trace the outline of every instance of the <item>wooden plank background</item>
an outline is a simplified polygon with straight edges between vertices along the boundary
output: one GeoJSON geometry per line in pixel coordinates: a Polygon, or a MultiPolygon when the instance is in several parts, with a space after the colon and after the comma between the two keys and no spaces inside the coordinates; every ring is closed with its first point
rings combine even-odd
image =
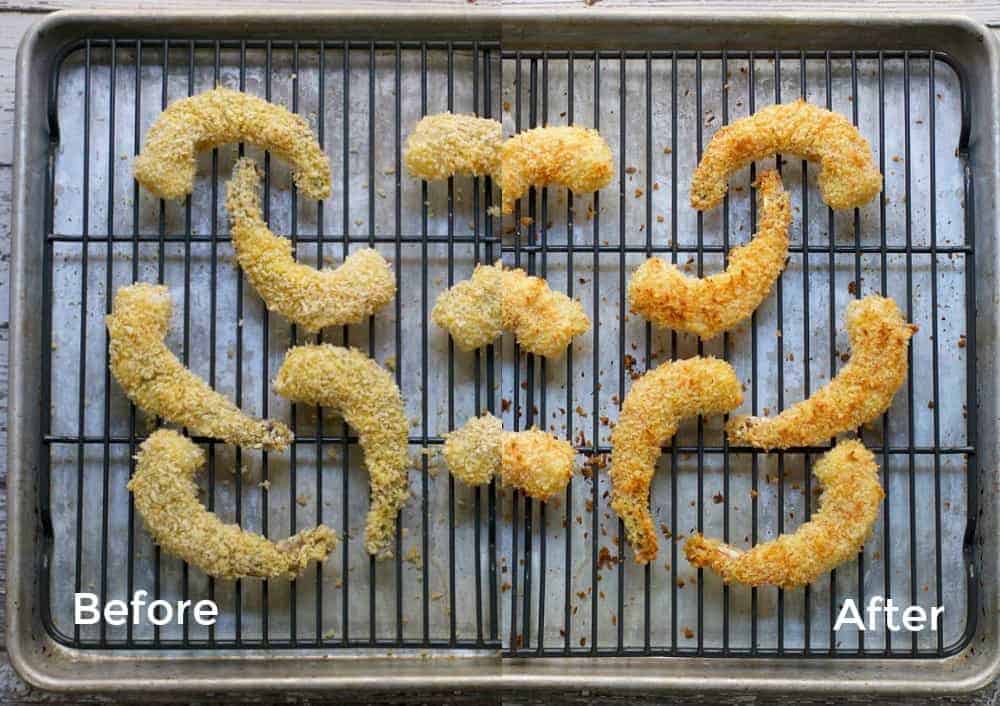
{"type": "MultiPolygon", "coordinates": [[[[6,564],[3,560],[6,541],[6,483],[7,373],[9,330],[9,259],[11,218],[12,128],[14,108],[14,60],[17,46],[24,32],[43,14],[60,9],[167,10],[220,8],[219,4],[198,3],[191,0],[104,0],[97,2],[82,0],[0,0],[0,626],[4,617],[3,591],[6,564]]],[[[764,3],[751,0],[420,0],[420,7],[464,7],[471,13],[483,8],[515,7],[545,10],[555,8],[583,8],[596,13],[623,7],[657,7],[700,12],[766,9],[764,3]]],[[[850,1],[769,0],[767,10],[855,13],[859,10],[895,13],[932,11],[967,15],[987,24],[1000,27],[1000,1],[942,0],[933,3],[913,0],[879,0],[869,3],[850,1]]],[[[121,703],[111,694],[81,700],[40,692],[27,686],[12,669],[3,651],[3,636],[0,632],[0,704],[45,703],[121,703]]],[[[226,2],[226,10],[262,8],[278,9],[387,8],[400,6],[402,0],[323,0],[268,0],[264,2],[226,2]]],[[[1000,702],[1000,686],[996,683],[969,698],[944,698],[932,702],[897,700],[885,704],[933,703],[944,704],[965,703],[994,706],[1000,702]]],[[[869,703],[868,699],[839,701],[796,698],[777,702],[791,704],[869,703]]],[[[724,703],[754,704],[759,702],[754,694],[731,695],[724,703]]],[[[692,696],[668,703],[689,704],[719,703],[718,699],[692,696]]],[[[530,697],[513,700],[519,703],[534,703],[530,697]]],[[[204,703],[220,703],[206,695],[204,703]]],[[[631,698],[629,706],[642,706],[631,698]]]]}

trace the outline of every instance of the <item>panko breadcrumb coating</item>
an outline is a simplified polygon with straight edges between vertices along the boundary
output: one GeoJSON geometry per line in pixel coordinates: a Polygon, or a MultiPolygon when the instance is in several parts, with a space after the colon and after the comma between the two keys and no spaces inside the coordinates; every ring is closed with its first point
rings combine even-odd
{"type": "Polygon", "coordinates": [[[521,269],[505,270],[499,261],[494,265],[478,265],[471,279],[460,282],[439,296],[432,313],[432,318],[436,324],[449,331],[458,346],[464,350],[473,350],[491,342],[504,330],[512,331],[525,352],[552,358],[562,356],[573,337],[587,331],[591,324],[581,304],[562,293],[551,289],[545,279],[528,275],[521,269]]]}
{"type": "Polygon", "coordinates": [[[613,158],[610,148],[597,130],[574,126],[539,127],[516,135],[503,142],[499,177],[502,197],[502,214],[511,214],[516,201],[528,193],[530,186],[562,185],[577,195],[596,191],[608,185],[614,173],[613,158]]]}
{"type": "Polygon", "coordinates": [[[503,432],[501,420],[489,414],[471,419],[461,428],[446,435],[443,454],[450,471],[456,478],[472,486],[485,485],[498,473],[503,484],[523,491],[526,495],[544,502],[565,488],[573,474],[576,451],[570,443],[535,428],[519,432],[503,432]]]}
{"type": "Polygon", "coordinates": [[[194,474],[206,463],[203,451],[188,439],[174,431],[163,429],[154,433],[139,447],[135,474],[128,484],[137,509],[154,541],[170,554],[202,569],[207,575],[222,579],[234,579],[242,577],[296,578],[311,561],[322,561],[336,545],[336,534],[324,525],[302,531],[283,541],[273,542],[258,534],[243,530],[237,524],[225,524],[198,501],[194,474]]]}
{"type": "Polygon", "coordinates": [[[193,190],[198,152],[228,143],[244,141],[266,150],[291,165],[295,184],[308,198],[320,200],[330,197],[331,178],[329,161],[304,118],[258,97],[226,88],[218,88],[170,103],[148,131],[141,153],[135,158],[133,167],[136,180],[158,197],[165,199],[180,199],[193,190]]]}
{"type": "Polygon", "coordinates": [[[169,290],[164,286],[141,283],[119,288],[114,299],[112,313],[105,318],[109,334],[110,370],[131,401],[147,412],[187,428],[193,435],[213,437],[235,445],[270,450],[284,450],[293,439],[293,433],[281,422],[254,419],[245,414],[231,401],[211,388],[207,383],[192,373],[169,351],[164,342],[169,326],[172,308],[169,290]]]}
{"type": "Polygon", "coordinates": [[[888,409],[896,392],[905,380],[908,369],[907,347],[918,327],[906,323],[893,299],[872,295],[848,304],[846,315],[846,326],[851,346],[851,358],[830,382],[807,399],[796,404],[772,418],[747,416],[739,416],[731,419],[727,428],[730,445],[753,446],[767,450],[820,444],[840,433],[856,429],[878,417],[888,409]]]}
{"type": "Polygon", "coordinates": [[[496,265],[477,265],[470,279],[458,282],[448,290],[440,294],[431,313],[432,320],[440,327],[448,331],[461,350],[471,351],[491,343],[500,335],[502,329],[501,302],[505,274],[499,261],[496,265]]]}
{"type": "Polygon", "coordinates": [[[365,546],[368,553],[380,558],[391,558],[397,516],[410,494],[407,469],[409,464],[407,449],[409,426],[399,388],[388,372],[359,350],[324,344],[296,346],[289,350],[274,382],[275,392],[288,399],[312,405],[335,408],[357,433],[370,479],[370,508],[367,516],[365,546]]]}
{"type": "Polygon", "coordinates": [[[611,479],[612,483],[612,508],[623,519],[627,537],[633,548],[636,563],[643,564],[655,559],[658,552],[658,539],[649,507],[649,490],[662,445],[674,436],[682,419],[694,415],[724,414],[742,403],[742,388],[734,370],[727,362],[711,357],[697,357],[680,361],[666,362],[642,376],[632,386],[623,403],[620,418],[612,433],[611,479]]]}
{"type": "Polygon", "coordinates": [[[552,290],[545,279],[527,275],[521,268],[505,271],[501,307],[502,325],[505,330],[512,331],[523,349],[528,352],[555,359],[564,353],[572,338],[589,330],[591,324],[580,303],[561,292],[552,290]]]}
{"type": "Polygon", "coordinates": [[[239,264],[269,309],[302,326],[310,333],[329,326],[359,323],[390,302],[396,294],[395,279],[387,261],[374,249],[362,249],[348,256],[342,265],[334,269],[318,269],[295,262],[291,241],[276,235],[268,228],[261,215],[258,173],[254,161],[246,158],[238,160],[229,184],[226,204],[232,226],[232,241],[239,264]]]}
{"type": "Polygon", "coordinates": [[[687,559],[693,566],[709,568],[721,576],[726,583],[735,582],[751,586],[772,585],[784,588],[796,588],[810,584],[823,574],[856,556],[870,536],[884,495],[878,476],[878,467],[872,453],[856,440],[844,440],[815,463],[813,473],[823,486],[819,510],[792,534],[783,534],[776,539],[743,551],[714,539],[708,539],[695,532],[686,540],[684,549],[687,559]]]}
{"type": "Polygon", "coordinates": [[[857,128],[843,115],[823,109],[800,99],[794,102],[770,106],[718,130],[706,148],[693,176],[691,184],[691,205],[698,210],[711,209],[723,200],[730,174],[755,160],[760,160],[778,153],[797,156],[820,165],[818,184],[823,202],[835,209],[851,209],[868,203],[882,188],[882,176],[876,166],[870,145],[857,128]]]}
{"type": "Polygon", "coordinates": [[[729,264],[724,272],[704,278],[686,276],[680,269],[660,258],[650,258],[632,275],[628,294],[632,312],[643,316],[659,326],[695,334],[707,340],[733,327],[753,313],[770,291],[785,266],[788,254],[788,233],[791,221],[790,199],[776,171],[766,171],[759,176],[756,183],[760,208],[759,230],[746,245],[733,248],[729,255],[729,264]]]}
{"type": "Polygon", "coordinates": [[[481,176],[494,174],[499,170],[502,133],[500,122],[467,114],[454,114],[446,112],[421,118],[407,139],[404,149],[404,162],[411,175],[427,180],[440,180],[455,175],[481,176]]]}

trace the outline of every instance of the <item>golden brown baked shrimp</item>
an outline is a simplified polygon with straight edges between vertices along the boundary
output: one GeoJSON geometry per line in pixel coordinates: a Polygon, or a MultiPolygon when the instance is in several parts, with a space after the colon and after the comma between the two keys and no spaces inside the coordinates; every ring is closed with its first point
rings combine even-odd
{"type": "Polygon", "coordinates": [[[678,268],[660,258],[650,258],[633,273],[628,292],[632,312],[640,314],[656,325],[695,334],[707,340],[733,327],[753,313],[770,291],[785,266],[788,254],[788,232],[791,221],[790,199],[776,171],[766,171],[759,176],[756,183],[760,211],[759,230],[746,245],[733,248],[729,255],[729,264],[724,272],[704,278],[693,278],[686,275],[678,268]]]}
{"type": "Polygon", "coordinates": [[[370,506],[366,523],[366,550],[379,558],[392,557],[392,544],[396,531],[396,518],[409,496],[408,466],[409,462],[407,451],[409,427],[398,386],[388,372],[359,350],[323,344],[297,346],[289,350],[274,382],[274,389],[280,395],[293,401],[337,409],[347,423],[357,432],[370,478],[370,506]]]}
{"type": "Polygon", "coordinates": [[[710,209],[722,201],[730,174],[753,161],[779,153],[797,156],[820,165],[819,187],[822,200],[834,209],[847,209],[864,206],[882,189],[882,176],[876,167],[870,145],[857,128],[845,117],[801,100],[770,106],[719,129],[708,143],[691,181],[691,205],[698,210],[710,209]]]}
{"type": "Polygon", "coordinates": [[[491,175],[499,170],[502,136],[500,122],[467,114],[454,114],[446,112],[421,118],[407,139],[404,151],[404,162],[411,175],[427,180],[440,180],[455,175],[468,175],[472,176],[491,175]]]}
{"type": "Polygon", "coordinates": [[[910,339],[918,327],[906,323],[894,300],[876,295],[849,302],[846,313],[846,325],[851,346],[851,358],[830,382],[807,399],[788,408],[775,417],[738,416],[731,419],[727,428],[730,444],[770,449],[821,444],[839,433],[855,429],[883,414],[889,407],[896,392],[906,378],[908,367],[907,349],[910,339]]]}
{"type": "Polygon", "coordinates": [[[281,422],[255,419],[245,414],[231,401],[211,388],[207,383],[192,373],[169,351],[164,342],[170,322],[172,306],[169,291],[165,286],[138,283],[118,289],[114,299],[112,313],[105,318],[109,333],[110,365],[112,373],[131,401],[147,412],[162,417],[169,422],[186,427],[192,434],[213,437],[236,445],[282,451],[293,439],[293,433],[281,422]]]}
{"type": "Polygon", "coordinates": [[[530,186],[562,185],[578,195],[600,190],[609,184],[614,172],[612,153],[607,143],[596,130],[575,126],[538,127],[516,135],[503,142],[499,177],[502,197],[502,214],[509,214],[513,212],[515,202],[528,193],[530,186]]]}
{"type": "Polygon", "coordinates": [[[878,467],[872,453],[857,440],[844,440],[815,463],[813,473],[823,486],[819,510],[793,533],[784,534],[773,540],[743,551],[715,539],[708,539],[696,533],[686,540],[684,550],[688,560],[693,566],[709,568],[721,576],[726,583],[735,582],[751,586],[772,585],[784,588],[795,588],[809,584],[825,573],[856,556],[870,536],[884,495],[878,476],[878,467]]]}
{"type": "Polygon", "coordinates": [[[544,502],[565,488],[573,474],[576,451],[570,443],[536,428],[518,432],[503,432],[502,421],[489,414],[469,419],[463,427],[446,435],[443,455],[450,471],[455,477],[472,486],[488,484],[495,475],[499,475],[503,484],[521,490],[530,497],[544,502]]]}
{"type": "Polygon", "coordinates": [[[296,262],[291,241],[275,234],[268,228],[261,215],[258,174],[254,161],[245,158],[238,161],[229,185],[226,204],[232,226],[232,241],[237,259],[248,279],[270,310],[278,312],[291,321],[300,324],[309,332],[327,327],[361,322],[391,301],[396,293],[395,279],[388,263],[376,250],[368,248],[351,253],[338,268],[321,270],[296,262]]]}
{"type": "Polygon", "coordinates": [[[268,151],[291,165],[295,184],[308,198],[322,200],[330,196],[331,178],[329,161],[304,118],[256,96],[225,88],[217,88],[171,103],[149,129],[141,153],[135,158],[133,167],[136,180],[158,197],[165,199],[180,199],[193,190],[198,152],[228,143],[246,141],[268,151]]]}
{"type": "Polygon", "coordinates": [[[696,358],[666,362],[645,374],[634,383],[623,403],[620,418],[612,433],[612,451],[610,475],[612,483],[612,508],[623,519],[627,537],[633,548],[636,563],[643,564],[655,559],[658,552],[658,539],[649,507],[650,486],[662,445],[674,435],[682,418],[696,415],[724,414],[742,403],[742,388],[733,369],[727,362],[712,357],[696,358]]]}
{"type": "Polygon", "coordinates": [[[273,542],[260,535],[241,529],[237,524],[225,524],[198,501],[194,474],[206,463],[203,451],[187,438],[172,430],[161,429],[153,433],[139,448],[135,474],[128,484],[137,509],[154,541],[170,554],[200,568],[208,575],[224,580],[243,577],[296,578],[311,561],[322,561],[336,545],[336,534],[324,525],[300,532],[285,540],[273,542]]]}

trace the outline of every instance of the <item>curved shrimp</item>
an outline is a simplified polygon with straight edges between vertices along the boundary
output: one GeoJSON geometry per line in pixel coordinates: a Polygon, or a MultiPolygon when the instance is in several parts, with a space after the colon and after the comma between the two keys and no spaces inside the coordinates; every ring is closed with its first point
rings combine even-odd
{"type": "Polygon", "coordinates": [[[491,343],[499,336],[502,330],[501,302],[503,294],[505,273],[499,260],[496,265],[477,265],[470,279],[461,281],[439,295],[431,313],[433,322],[449,332],[461,350],[471,351],[491,343]]]}
{"type": "Polygon", "coordinates": [[[119,289],[114,298],[112,313],[105,318],[109,334],[110,370],[131,401],[146,411],[187,428],[192,434],[213,437],[235,445],[281,451],[295,438],[291,431],[281,422],[254,419],[241,412],[237,406],[187,369],[169,350],[164,342],[170,322],[172,306],[169,291],[165,286],[137,283],[119,289]]]}
{"type": "Polygon", "coordinates": [[[198,152],[228,143],[246,141],[270,152],[291,165],[295,184],[309,198],[319,200],[328,199],[331,189],[331,178],[329,161],[304,118],[256,96],[225,88],[217,88],[171,103],[149,129],[141,152],[134,160],[133,169],[136,180],[158,197],[165,199],[180,199],[193,190],[198,152]]]}
{"type": "Polygon", "coordinates": [[[638,268],[631,280],[628,294],[632,312],[643,316],[659,326],[695,334],[704,339],[710,339],[733,327],[753,313],[770,291],[786,264],[788,253],[788,232],[791,221],[790,199],[776,171],[766,171],[759,176],[756,183],[761,213],[758,231],[746,245],[733,248],[729,255],[729,265],[724,272],[704,278],[692,278],[661,258],[651,258],[638,268]]]}
{"type": "Polygon", "coordinates": [[[447,112],[423,117],[416,125],[407,139],[404,151],[404,162],[408,170],[413,176],[430,181],[444,179],[454,175],[478,176],[495,174],[499,169],[502,138],[501,122],[466,114],[454,114],[447,112]]]}
{"type": "Polygon", "coordinates": [[[666,362],[645,374],[634,383],[623,403],[620,418],[612,433],[612,451],[610,475],[612,483],[612,508],[623,519],[627,537],[633,548],[636,563],[643,564],[655,559],[658,552],[658,541],[649,507],[650,486],[662,445],[674,435],[682,418],[695,415],[724,414],[742,403],[742,388],[732,367],[725,361],[710,357],[666,362]]]}
{"type": "Polygon", "coordinates": [[[597,191],[610,183],[614,172],[613,157],[610,148],[597,130],[574,126],[557,126],[537,128],[518,134],[503,142],[499,177],[502,199],[501,213],[512,214],[516,200],[528,193],[530,186],[563,185],[574,193],[581,194],[597,191]]]}
{"type": "Polygon", "coordinates": [[[848,209],[865,205],[882,190],[882,176],[876,166],[870,145],[857,128],[845,117],[801,100],[770,106],[721,128],[714,135],[705,150],[691,181],[691,205],[698,210],[710,209],[722,201],[728,187],[727,182],[731,173],[752,162],[778,153],[791,154],[819,164],[821,169],[818,180],[821,197],[826,204],[835,209],[848,209]]]}
{"type": "Polygon", "coordinates": [[[857,555],[871,535],[884,494],[878,475],[878,467],[872,453],[857,440],[844,440],[815,463],[813,473],[823,486],[819,510],[793,533],[781,535],[776,539],[743,551],[717,540],[693,534],[685,542],[684,551],[689,562],[694,566],[709,568],[721,576],[726,583],[735,582],[751,586],[770,585],[786,588],[805,586],[833,568],[857,555]]]}
{"type": "Polygon", "coordinates": [[[489,414],[469,419],[463,427],[446,435],[443,455],[450,471],[456,478],[472,486],[484,485],[498,474],[503,484],[523,491],[526,495],[544,502],[565,488],[573,474],[576,451],[570,443],[536,428],[518,432],[503,432],[502,421],[489,414]]]}
{"type": "Polygon", "coordinates": [[[327,327],[361,322],[391,301],[396,293],[395,281],[388,263],[376,250],[368,248],[353,253],[336,269],[318,269],[295,262],[291,240],[275,235],[261,217],[258,174],[254,161],[245,158],[238,161],[228,188],[226,204],[232,225],[232,241],[237,259],[248,279],[270,310],[276,311],[311,332],[327,327]]]}
{"type": "Polygon", "coordinates": [[[731,419],[727,428],[730,444],[768,449],[815,445],[825,442],[837,434],[857,428],[883,414],[889,407],[896,392],[906,378],[908,367],[907,350],[910,338],[917,330],[916,326],[905,322],[893,299],[872,295],[850,302],[846,312],[846,325],[852,350],[850,359],[830,382],[808,398],[783,411],[775,417],[738,416],[731,419]]]}
{"type": "Polygon", "coordinates": [[[152,434],[139,448],[135,473],[128,485],[147,530],[164,550],[202,569],[207,575],[223,579],[233,579],[243,577],[296,578],[311,561],[322,561],[336,545],[336,534],[324,525],[302,531],[283,541],[273,542],[260,535],[241,529],[237,524],[225,524],[199,502],[194,475],[205,463],[204,451],[176,431],[161,429],[152,434]]]}
{"type": "Polygon", "coordinates": [[[384,559],[392,556],[391,544],[396,532],[396,518],[410,494],[407,470],[409,463],[407,451],[409,427],[398,386],[388,372],[359,350],[323,344],[297,346],[289,350],[274,382],[274,389],[280,395],[293,401],[337,409],[347,423],[356,430],[370,477],[370,508],[367,516],[365,546],[368,553],[384,559]]]}

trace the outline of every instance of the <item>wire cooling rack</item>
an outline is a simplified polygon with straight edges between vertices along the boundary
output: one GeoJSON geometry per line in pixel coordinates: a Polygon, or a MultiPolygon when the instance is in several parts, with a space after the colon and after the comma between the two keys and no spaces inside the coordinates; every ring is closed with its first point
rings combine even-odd
{"type": "Polygon", "coordinates": [[[47,452],[39,483],[48,548],[43,561],[44,623],[60,643],[85,648],[261,648],[500,649],[507,656],[721,655],[940,656],[959,651],[973,633],[977,601],[966,552],[975,514],[974,256],[967,148],[970,118],[960,66],[934,52],[513,51],[491,43],[91,40],[68,48],[50,84],[50,121],[53,127],[45,269],[46,388],[42,390],[47,452]],[[636,568],[609,504],[606,468],[610,431],[632,377],[666,359],[713,353],[731,361],[748,388],[743,412],[774,413],[824,384],[849,354],[841,316],[849,299],[873,292],[890,293],[920,329],[911,346],[910,377],[886,416],[861,433],[880,463],[887,496],[874,536],[859,557],[803,591],[729,587],[683,561],[682,538],[694,529],[747,546],[797,526],[816,505],[809,469],[823,447],[768,454],[727,446],[717,418],[687,423],[664,454],[653,488],[652,509],[663,534],[658,560],[636,568]],[[332,525],[345,539],[328,561],[294,581],[216,582],[158,550],[141,527],[125,488],[137,445],[156,424],[127,403],[108,373],[103,322],[114,288],[138,279],[169,284],[176,313],[168,343],[189,366],[252,413],[291,421],[298,438],[288,455],[255,453],[206,441],[205,504],[224,518],[277,539],[319,521],[332,525]],[[374,563],[361,547],[368,485],[356,440],[337,417],[286,403],[268,385],[290,343],[313,340],[266,311],[234,267],[222,197],[232,163],[244,152],[263,161],[265,214],[276,231],[290,235],[303,262],[336,264],[350,248],[376,246],[394,264],[400,295],[366,325],[323,333],[323,340],[360,346],[395,372],[412,418],[413,498],[401,517],[394,561],[374,563]],[[887,184],[882,198],[854,213],[832,213],[817,198],[814,169],[793,158],[779,162],[795,211],[789,264],[777,287],[748,324],[708,344],[653,328],[629,314],[623,296],[629,272],[650,254],[665,257],[700,275],[720,270],[729,247],[746,241],[755,226],[750,173],[736,175],[725,205],[701,215],[687,207],[687,178],[716,128],[770,103],[801,97],[849,115],[871,141],[887,184]],[[599,128],[616,154],[615,184],[596,195],[573,196],[558,188],[533,191],[510,220],[490,215],[496,197],[489,178],[422,184],[401,171],[400,152],[409,128],[421,115],[448,109],[502,118],[507,134],[539,125],[575,123],[599,128]],[[183,205],[157,202],[132,181],[129,161],[164,104],[219,84],[247,90],[308,116],[332,161],[335,194],[322,204],[297,197],[285,166],[247,147],[228,146],[203,155],[196,190],[183,205]],[[458,351],[427,317],[437,293],[496,257],[536,273],[583,302],[595,326],[559,361],[522,356],[509,339],[471,355],[458,351]],[[505,417],[507,429],[541,426],[575,442],[582,470],[562,497],[542,505],[495,486],[474,490],[452,481],[436,453],[443,434],[485,408],[505,417]],[[221,609],[217,626],[74,626],[72,592],[93,591],[106,601],[140,589],[169,600],[213,598],[221,609]],[[946,610],[940,630],[916,634],[831,629],[841,604],[875,595],[946,610]]]}

